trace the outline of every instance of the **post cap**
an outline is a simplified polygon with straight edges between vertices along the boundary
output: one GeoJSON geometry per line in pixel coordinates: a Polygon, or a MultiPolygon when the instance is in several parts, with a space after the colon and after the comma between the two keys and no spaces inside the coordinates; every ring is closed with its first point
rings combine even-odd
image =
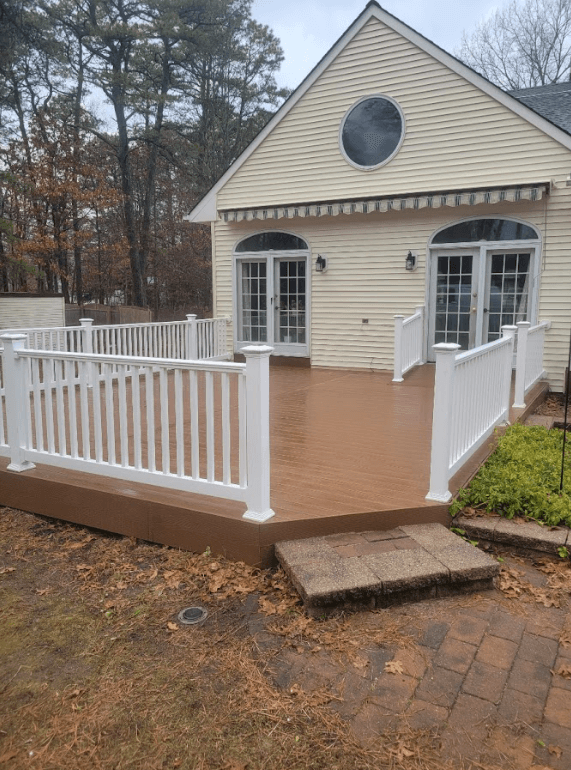
{"type": "Polygon", "coordinates": [[[456,353],[456,351],[460,349],[460,345],[456,343],[438,343],[433,346],[433,350],[438,353],[438,352],[443,353],[456,353]]]}
{"type": "Polygon", "coordinates": [[[79,323],[83,326],[89,325],[93,324],[94,320],[95,319],[87,318],[81,318],[80,320],[79,318],[79,323]]]}
{"type": "Polygon", "coordinates": [[[247,357],[259,357],[268,356],[274,351],[273,347],[266,345],[251,345],[240,349],[240,353],[244,354],[247,357]]]}
{"type": "Polygon", "coordinates": [[[527,321],[519,321],[521,322],[517,322],[517,327],[531,327],[531,323],[527,321]]]}
{"type": "Polygon", "coordinates": [[[26,334],[18,333],[8,333],[0,335],[0,339],[14,341],[20,340],[24,340],[28,339],[26,334]]]}
{"type": "Polygon", "coordinates": [[[197,318],[197,314],[186,314],[186,318],[190,321],[198,319],[197,318]]]}

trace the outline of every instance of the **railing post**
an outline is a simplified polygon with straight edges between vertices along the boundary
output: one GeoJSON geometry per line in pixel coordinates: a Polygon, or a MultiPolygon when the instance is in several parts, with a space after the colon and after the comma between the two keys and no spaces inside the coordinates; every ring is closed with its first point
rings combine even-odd
{"type": "Polygon", "coordinates": [[[436,357],[431,453],[430,478],[430,489],[425,499],[447,503],[452,497],[448,487],[450,460],[450,447],[452,424],[452,407],[453,401],[456,353],[461,347],[456,343],[440,343],[433,346],[436,357]]]}
{"type": "Polygon", "coordinates": [[[510,325],[506,325],[501,327],[502,338],[511,338],[511,352],[508,358],[508,363],[506,367],[504,383],[503,384],[503,393],[502,404],[504,408],[503,417],[507,423],[509,420],[511,388],[513,368],[513,359],[514,347],[517,331],[517,326],[510,325]]]}
{"type": "Polygon", "coordinates": [[[421,329],[420,334],[420,359],[419,363],[422,364],[425,362],[424,357],[424,323],[425,309],[424,305],[422,306],[418,306],[415,308],[415,312],[420,314],[421,317],[420,324],[421,329]]]}
{"type": "Polygon", "coordinates": [[[402,365],[402,344],[404,315],[394,315],[395,325],[394,350],[394,373],[393,382],[403,382],[402,365]]]}
{"type": "Polygon", "coordinates": [[[262,345],[260,346],[247,346],[241,350],[246,359],[246,427],[247,459],[247,509],[242,518],[262,523],[275,515],[270,506],[270,467],[269,384],[269,357],[274,348],[262,345]]]}
{"type": "Polygon", "coordinates": [[[528,339],[528,333],[531,326],[530,322],[517,322],[517,339],[516,366],[513,408],[525,408],[525,383],[527,363],[528,339]]]}
{"type": "MultiPolygon", "coordinates": [[[[87,318],[81,318],[79,322],[81,326],[81,349],[83,353],[93,354],[93,331],[92,327],[93,323],[93,319],[87,318]]],[[[88,387],[93,387],[94,379],[95,377],[94,364],[88,364],[88,387]]]]}
{"type": "Polygon", "coordinates": [[[25,459],[25,447],[27,443],[27,418],[26,399],[30,399],[29,386],[26,376],[26,360],[18,357],[18,351],[25,348],[26,334],[3,334],[1,338],[4,348],[3,359],[5,396],[8,442],[10,450],[10,463],[6,469],[20,472],[35,468],[34,464],[25,459]]]}
{"type": "Polygon", "coordinates": [[[197,314],[187,314],[186,316],[188,323],[186,333],[186,338],[187,356],[189,360],[198,360],[198,346],[197,323],[197,314]]]}

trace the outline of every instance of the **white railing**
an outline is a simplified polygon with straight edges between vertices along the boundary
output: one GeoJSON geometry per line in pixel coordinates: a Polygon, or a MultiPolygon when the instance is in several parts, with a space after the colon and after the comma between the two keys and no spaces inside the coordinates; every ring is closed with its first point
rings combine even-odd
{"type": "Polygon", "coordinates": [[[38,350],[26,348],[26,335],[2,335],[6,431],[0,432],[0,439],[6,441],[1,450],[10,457],[9,470],[24,471],[35,466],[34,462],[246,502],[245,518],[263,522],[273,515],[270,505],[269,423],[269,356],[273,348],[265,346],[245,347],[246,364],[38,350]]]}
{"type": "Polygon", "coordinates": [[[404,374],[414,366],[423,363],[424,327],[424,307],[419,305],[413,315],[406,318],[402,315],[395,315],[394,366],[394,375],[393,382],[402,382],[404,374]]]}
{"type": "Polygon", "coordinates": [[[444,502],[450,501],[449,481],[452,476],[484,442],[492,432],[495,426],[508,419],[514,342],[516,326],[502,327],[503,336],[495,341],[458,355],[459,345],[442,343],[434,346],[436,357],[430,476],[430,489],[426,499],[444,502]]]}
{"type": "Polygon", "coordinates": [[[197,319],[196,315],[188,315],[186,321],[94,326],[92,319],[81,319],[79,327],[64,327],[40,329],[26,329],[10,330],[4,333],[17,333],[26,335],[28,349],[52,351],[95,353],[110,355],[167,358],[182,360],[223,360],[229,358],[226,336],[227,318],[207,319],[197,319]]]}
{"type": "Polygon", "coordinates": [[[520,322],[516,325],[518,329],[516,359],[516,368],[513,406],[520,409],[525,407],[525,396],[529,389],[545,375],[545,371],[543,367],[543,357],[546,332],[550,329],[551,325],[550,321],[543,321],[534,327],[528,322],[520,322]]]}

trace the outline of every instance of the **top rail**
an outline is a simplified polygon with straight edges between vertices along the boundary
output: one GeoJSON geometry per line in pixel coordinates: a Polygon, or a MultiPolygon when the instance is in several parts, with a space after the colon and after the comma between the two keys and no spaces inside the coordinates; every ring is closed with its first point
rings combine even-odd
{"type": "Polygon", "coordinates": [[[245,370],[245,364],[232,362],[207,360],[183,360],[171,358],[154,358],[138,356],[120,356],[108,354],[104,354],[55,351],[48,351],[22,348],[18,350],[16,356],[20,358],[38,358],[50,360],[65,360],[79,362],[119,365],[123,364],[132,367],[155,367],[175,368],[183,370],[206,371],[211,371],[231,373],[239,373],[245,370]]]}

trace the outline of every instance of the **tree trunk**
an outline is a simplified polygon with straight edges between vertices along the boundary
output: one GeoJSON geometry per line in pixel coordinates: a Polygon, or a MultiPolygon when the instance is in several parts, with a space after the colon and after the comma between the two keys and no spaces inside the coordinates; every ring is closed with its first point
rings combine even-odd
{"type": "MultiPolygon", "coordinates": [[[[117,122],[118,132],[118,150],[117,154],[119,165],[123,198],[123,209],[126,235],[129,248],[129,253],[132,281],[132,301],[135,306],[146,307],[146,294],[144,282],[144,274],[137,242],[135,227],[135,219],[133,201],[133,190],[127,124],[124,105],[120,86],[113,86],[111,94],[117,122]]],[[[121,77],[120,68],[117,72],[117,80],[121,77]]]]}

